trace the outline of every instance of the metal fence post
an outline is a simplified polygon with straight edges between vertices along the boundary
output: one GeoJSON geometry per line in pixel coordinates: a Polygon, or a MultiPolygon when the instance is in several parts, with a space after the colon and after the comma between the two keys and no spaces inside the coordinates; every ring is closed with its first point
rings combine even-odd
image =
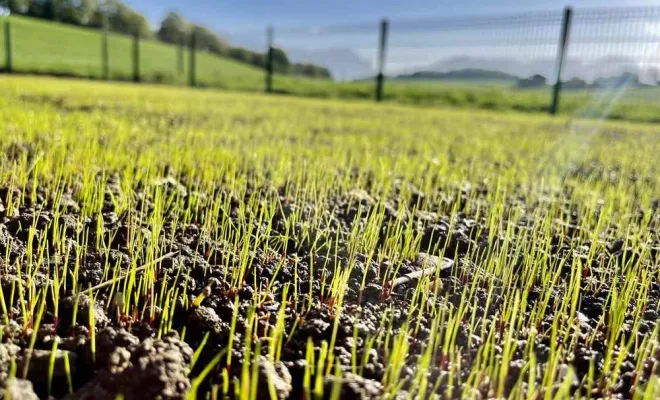
{"type": "Polygon", "coordinates": [[[109,59],[108,36],[108,30],[106,25],[102,34],[102,44],[101,42],[102,48],[102,74],[104,80],[110,80],[109,71],[109,59]]]}
{"type": "Polygon", "coordinates": [[[196,38],[197,34],[195,29],[192,30],[190,42],[189,67],[189,87],[195,87],[196,85],[196,38]]]}
{"type": "Polygon", "coordinates": [[[133,82],[140,82],[140,68],[139,45],[139,34],[137,31],[134,35],[133,48],[133,82]]]}
{"type": "Polygon", "coordinates": [[[178,46],[177,63],[177,70],[179,75],[183,73],[184,71],[184,48],[185,44],[184,43],[184,39],[182,39],[178,46]]]}
{"type": "Polygon", "coordinates": [[[12,58],[11,37],[11,33],[10,22],[8,18],[5,25],[5,41],[6,71],[10,74],[12,71],[12,58]]]}
{"type": "Polygon", "coordinates": [[[387,43],[388,27],[388,19],[382,19],[380,26],[380,38],[378,58],[378,73],[376,77],[376,90],[375,97],[377,102],[381,101],[383,97],[384,75],[385,56],[387,43]]]}
{"type": "Polygon", "coordinates": [[[273,43],[273,36],[274,34],[273,29],[270,25],[267,29],[267,41],[266,66],[266,82],[265,93],[272,93],[273,89],[273,70],[274,72],[273,57],[274,52],[273,43]]]}
{"type": "Polygon", "coordinates": [[[563,65],[566,57],[568,41],[570,32],[570,28],[572,16],[572,10],[570,7],[566,7],[563,14],[562,25],[559,46],[558,44],[557,65],[557,75],[555,84],[553,88],[552,102],[550,110],[550,114],[554,115],[558,112],[559,100],[562,82],[561,83],[563,65]]]}

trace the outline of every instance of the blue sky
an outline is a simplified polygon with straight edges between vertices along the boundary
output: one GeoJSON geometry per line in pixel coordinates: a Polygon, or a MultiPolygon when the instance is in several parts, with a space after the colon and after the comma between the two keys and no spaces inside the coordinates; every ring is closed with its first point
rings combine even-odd
{"type": "Polygon", "coordinates": [[[175,10],[189,19],[220,31],[237,31],[259,29],[268,24],[279,26],[295,26],[337,24],[351,22],[366,22],[386,17],[393,19],[402,18],[434,17],[502,13],[509,13],[518,11],[545,10],[560,8],[567,4],[577,7],[589,7],[635,5],[660,5],[660,0],[574,0],[570,2],[546,0],[454,0],[450,1],[416,0],[371,0],[367,1],[351,0],[318,1],[310,0],[204,0],[186,1],[174,0],[127,0],[127,3],[146,15],[152,24],[156,25],[168,10],[175,10]]]}

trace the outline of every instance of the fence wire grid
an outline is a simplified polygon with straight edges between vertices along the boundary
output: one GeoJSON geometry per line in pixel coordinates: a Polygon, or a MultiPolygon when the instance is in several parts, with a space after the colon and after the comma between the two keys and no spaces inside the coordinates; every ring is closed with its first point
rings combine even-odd
{"type": "Polygon", "coordinates": [[[385,30],[380,21],[324,26],[272,27],[273,37],[270,47],[284,50],[291,62],[313,64],[326,67],[332,75],[332,79],[317,79],[269,71],[267,31],[234,32],[227,35],[230,44],[264,54],[266,61],[262,69],[200,51],[191,51],[191,43],[176,46],[152,40],[141,40],[135,56],[131,37],[113,33],[103,42],[103,32],[57,25],[54,37],[43,37],[22,19],[11,18],[11,39],[8,29],[0,29],[0,62],[5,71],[60,74],[89,77],[196,85],[242,90],[262,90],[319,97],[370,98],[429,104],[482,103],[477,105],[496,108],[520,94],[520,108],[551,110],[553,93],[561,89],[562,97],[579,93],[625,88],[625,98],[660,102],[660,7],[643,7],[572,9],[567,21],[567,9],[504,15],[386,20],[385,30]],[[377,84],[379,73],[384,77],[384,85],[379,89],[377,84]],[[562,33],[566,27],[566,46],[562,49],[562,33]],[[480,96],[487,89],[492,97],[480,96]],[[558,86],[559,65],[563,66],[558,86]]]}

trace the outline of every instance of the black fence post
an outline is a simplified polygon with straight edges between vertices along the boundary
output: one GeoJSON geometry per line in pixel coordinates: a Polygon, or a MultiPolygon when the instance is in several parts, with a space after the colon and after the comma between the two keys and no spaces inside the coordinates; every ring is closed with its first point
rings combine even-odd
{"type": "Polygon", "coordinates": [[[184,71],[184,45],[185,47],[184,39],[182,39],[180,43],[179,42],[177,57],[177,70],[179,75],[181,75],[184,71]]]}
{"type": "Polygon", "coordinates": [[[193,30],[191,34],[189,54],[189,87],[196,87],[196,37],[197,35],[196,30],[193,30]]]}
{"type": "Polygon", "coordinates": [[[102,44],[101,42],[102,48],[102,74],[104,80],[110,80],[109,71],[109,59],[108,36],[108,30],[106,25],[102,34],[102,44]]]}
{"type": "Polygon", "coordinates": [[[266,82],[265,93],[272,93],[273,89],[273,73],[274,69],[273,60],[274,51],[273,44],[273,28],[269,26],[267,29],[267,42],[266,65],[266,82]]]}
{"type": "Polygon", "coordinates": [[[375,97],[377,102],[382,101],[383,96],[384,78],[384,74],[385,56],[387,43],[388,27],[388,19],[382,19],[380,26],[380,37],[378,59],[378,73],[376,77],[376,90],[375,97]]]}
{"type": "Polygon", "coordinates": [[[140,68],[139,45],[139,34],[137,31],[134,35],[133,48],[133,82],[140,82],[140,68]]]}
{"type": "Polygon", "coordinates": [[[10,74],[12,71],[12,58],[11,37],[11,33],[10,22],[8,18],[5,25],[5,41],[6,71],[10,74]]]}
{"type": "Polygon", "coordinates": [[[562,83],[561,81],[562,77],[562,71],[567,51],[568,40],[570,32],[570,28],[572,16],[572,9],[569,7],[565,7],[563,16],[561,32],[557,58],[557,72],[556,81],[553,90],[552,102],[550,112],[552,115],[556,115],[558,111],[559,101],[562,83]]]}

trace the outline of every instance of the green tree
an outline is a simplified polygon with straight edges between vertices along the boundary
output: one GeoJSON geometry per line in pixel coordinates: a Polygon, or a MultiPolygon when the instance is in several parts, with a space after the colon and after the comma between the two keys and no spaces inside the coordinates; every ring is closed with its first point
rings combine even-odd
{"type": "Polygon", "coordinates": [[[254,58],[254,53],[244,48],[238,47],[231,47],[228,51],[228,56],[238,61],[248,63],[252,63],[254,58]]]}
{"type": "Polygon", "coordinates": [[[291,64],[285,51],[279,48],[273,48],[272,60],[273,64],[273,71],[280,73],[288,73],[290,68],[291,64]]]}
{"type": "Polygon", "coordinates": [[[260,53],[252,53],[251,65],[252,64],[261,68],[265,68],[266,64],[265,57],[265,55],[260,53]]]}
{"type": "Polygon", "coordinates": [[[43,7],[44,18],[50,19],[70,24],[81,25],[87,25],[91,19],[93,14],[97,7],[96,0],[46,0],[43,7]]]}
{"type": "Polygon", "coordinates": [[[46,19],[51,20],[53,19],[54,15],[53,5],[51,0],[33,0],[29,2],[28,9],[26,14],[33,17],[46,19]]]}
{"type": "Polygon", "coordinates": [[[97,8],[97,4],[96,0],[79,0],[74,2],[74,10],[73,12],[76,23],[80,25],[88,25],[92,19],[95,12],[97,8]]]}
{"type": "Polygon", "coordinates": [[[159,39],[165,42],[178,44],[185,43],[190,28],[188,22],[178,14],[174,12],[170,12],[161,22],[157,35],[159,39]]]}
{"type": "Polygon", "coordinates": [[[148,22],[144,16],[134,11],[129,9],[130,11],[126,17],[128,29],[126,33],[130,33],[134,34],[137,33],[141,37],[148,37],[152,35],[152,31],[150,26],[148,22]]]}
{"type": "Polygon", "coordinates": [[[211,30],[205,27],[194,24],[192,28],[196,34],[196,48],[202,50],[207,51],[215,54],[222,55],[226,55],[229,49],[229,47],[227,43],[211,30]]]}
{"type": "Polygon", "coordinates": [[[68,23],[73,23],[74,21],[73,10],[74,8],[72,0],[47,0],[46,5],[46,10],[52,20],[68,23]]]}
{"type": "Polygon", "coordinates": [[[0,5],[8,9],[11,13],[20,14],[24,14],[28,12],[30,5],[30,0],[0,0],[0,5]]]}
{"type": "Polygon", "coordinates": [[[90,25],[96,27],[102,27],[107,23],[109,29],[118,32],[132,35],[136,33],[143,37],[147,37],[151,35],[151,29],[145,17],[128,7],[121,0],[99,0],[98,5],[91,18],[90,25]]]}
{"type": "Polygon", "coordinates": [[[305,63],[301,63],[295,64],[291,67],[291,74],[298,75],[315,78],[329,79],[333,77],[330,72],[327,68],[313,64],[305,63]]]}

